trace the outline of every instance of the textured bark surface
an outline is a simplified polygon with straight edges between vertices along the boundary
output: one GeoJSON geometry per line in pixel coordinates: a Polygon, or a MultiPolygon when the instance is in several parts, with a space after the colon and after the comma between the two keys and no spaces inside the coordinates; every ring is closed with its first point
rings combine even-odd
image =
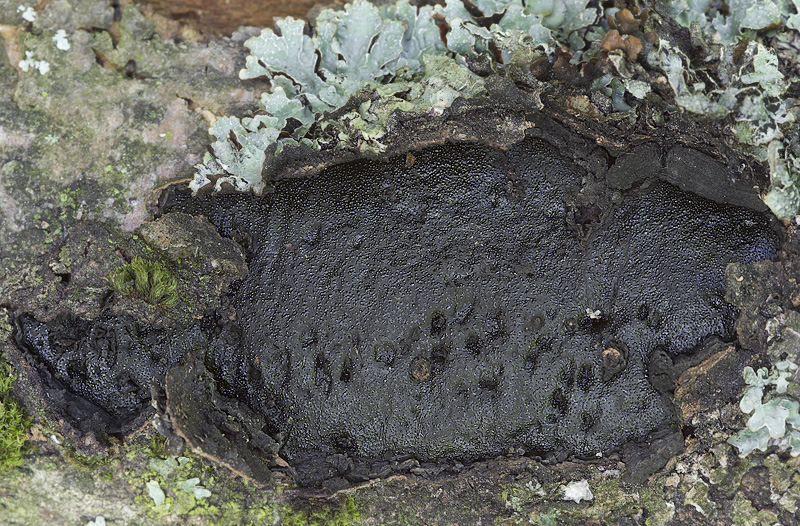
{"type": "MultiPolygon", "coordinates": [[[[52,0],[39,5],[34,23],[20,18],[17,1],[0,0],[0,215],[0,334],[4,356],[10,358],[18,376],[14,393],[34,420],[24,466],[0,477],[0,508],[4,523],[85,525],[102,515],[108,524],[256,524],[285,522],[498,524],[797,524],[799,461],[773,450],[741,459],[725,440],[744,425],[738,406],[741,366],[763,364],[765,355],[780,354],[798,331],[798,225],[790,225],[777,261],[730,270],[729,299],[742,313],[736,328],[740,344],[720,348],[679,377],[677,398],[683,451],[660,435],[595,460],[535,459],[513,448],[488,460],[442,465],[409,458],[386,460],[378,479],[360,486],[335,482],[313,489],[298,490],[291,482],[292,470],[274,458],[275,481],[265,490],[182,448],[169,429],[161,428],[169,438],[157,434],[148,413],[127,426],[125,437],[89,435],[51,410],[54,403],[66,403],[16,351],[14,321],[21,310],[45,317],[68,311],[92,318],[108,304],[151,322],[159,310],[110,296],[105,277],[126,252],[157,255],[193,284],[183,300],[210,301],[231,276],[245,271],[240,257],[225,250],[225,241],[206,224],[192,222],[193,240],[152,224],[161,187],[190,177],[210,141],[207,129],[214,116],[244,113],[254,107],[264,84],[237,78],[246,54],[241,42],[254,31],[238,32],[234,37],[202,40],[197,31],[130,5],[101,1],[52,0]],[[647,466],[658,456],[667,466],[640,485],[621,478],[636,465],[647,466]],[[29,52],[50,65],[50,72],[22,71],[18,63],[29,52]],[[52,40],[59,28],[69,33],[70,50],[57,49],[52,40]],[[205,276],[228,260],[229,276],[209,281],[205,276]],[[577,493],[584,479],[592,493],[591,500],[566,500],[577,493]],[[200,255],[191,240],[219,248],[200,255]],[[775,330],[783,335],[776,345],[775,330]]],[[[530,134],[544,134],[560,148],[571,149],[588,172],[607,176],[608,183],[624,191],[636,182],[622,173],[606,173],[609,163],[597,146],[623,159],[662,158],[654,143],[700,148],[674,152],[686,166],[707,167],[710,159],[738,167],[738,153],[719,145],[713,135],[677,116],[662,127],[624,121],[599,123],[574,109],[590,101],[562,96],[559,90],[546,102],[551,118],[537,122],[530,134]]],[[[764,184],[764,167],[755,164],[742,174],[741,187],[764,184]]],[[[745,199],[753,207],[752,194],[737,188],[723,199],[745,199]]],[[[205,415],[218,426],[236,407],[205,415]]],[[[340,466],[348,460],[331,454],[322,467],[340,466]]],[[[676,380],[665,373],[660,380],[668,389],[676,380]]],[[[190,378],[190,387],[202,392],[207,386],[190,378]]],[[[157,407],[168,394],[152,393],[157,407]]],[[[677,169],[663,178],[680,176],[677,169]]]]}

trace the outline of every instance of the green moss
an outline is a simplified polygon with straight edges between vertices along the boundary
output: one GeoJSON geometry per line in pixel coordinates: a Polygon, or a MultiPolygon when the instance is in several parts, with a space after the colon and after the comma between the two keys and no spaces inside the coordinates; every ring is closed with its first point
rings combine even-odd
{"type": "Polygon", "coordinates": [[[24,450],[27,438],[27,433],[30,423],[15,400],[10,395],[11,387],[15,378],[9,365],[0,356],[0,475],[22,464],[22,454],[24,450]]]}
{"type": "Polygon", "coordinates": [[[177,280],[167,269],[163,264],[138,257],[134,257],[131,262],[115,269],[108,276],[108,284],[111,289],[124,295],[139,298],[151,304],[168,309],[175,305],[178,299],[177,288],[177,280]]]}
{"type": "Polygon", "coordinates": [[[282,519],[283,526],[346,526],[356,524],[360,524],[362,518],[358,503],[354,498],[347,496],[336,509],[325,508],[317,510],[311,510],[293,509],[289,507],[284,508],[282,519]]]}
{"type": "Polygon", "coordinates": [[[169,514],[184,516],[190,513],[204,515],[215,512],[217,507],[210,507],[190,493],[183,491],[181,484],[196,478],[198,486],[213,481],[213,469],[184,455],[179,457],[169,456],[162,458],[155,456],[152,441],[146,445],[134,448],[127,453],[129,458],[143,457],[150,458],[146,468],[131,472],[126,475],[128,481],[139,493],[133,500],[147,509],[151,517],[163,517],[169,514]],[[150,486],[156,486],[163,494],[163,500],[156,501],[150,486]]]}

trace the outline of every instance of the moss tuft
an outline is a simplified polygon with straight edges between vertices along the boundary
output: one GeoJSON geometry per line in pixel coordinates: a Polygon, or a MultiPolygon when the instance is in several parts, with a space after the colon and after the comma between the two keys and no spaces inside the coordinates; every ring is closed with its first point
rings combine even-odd
{"type": "Polygon", "coordinates": [[[0,473],[4,473],[22,464],[22,454],[25,447],[27,432],[30,422],[24,415],[18,404],[10,395],[11,387],[15,377],[12,372],[10,366],[2,361],[0,356],[0,473]]]}
{"type": "Polygon", "coordinates": [[[338,508],[332,509],[327,508],[316,510],[298,510],[286,507],[281,521],[284,526],[347,526],[361,523],[361,513],[357,501],[348,495],[340,504],[338,508]]]}
{"type": "Polygon", "coordinates": [[[167,309],[173,307],[178,300],[177,287],[177,280],[167,269],[163,264],[138,257],[134,257],[131,262],[115,269],[108,275],[108,284],[111,289],[124,295],[139,298],[151,304],[167,309]]]}

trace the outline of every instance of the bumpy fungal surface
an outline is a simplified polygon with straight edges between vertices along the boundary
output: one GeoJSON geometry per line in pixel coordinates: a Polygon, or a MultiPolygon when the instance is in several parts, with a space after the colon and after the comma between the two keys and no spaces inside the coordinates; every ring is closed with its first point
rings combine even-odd
{"type": "Polygon", "coordinates": [[[99,429],[104,433],[116,433],[135,418],[150,400],[150,389],[154,381],[162,381],[167,370],[179,363],[185,353],[206,343],[199,330],[178,331],[143,327],[129,316],[107,314],[90,322],[67,316],[44,324],[26,313],[18,317],[18,344],[29,351],[42,363],[50,402],[59,408],[78,428],[86,431],[99,429]]]}
{"type": "Polygon", "coordinates": [[[672,401],[649,382],[654,359],[694,351],[710,336],[732,339],[735,309],[724,301],[724,269],[732,261],[751,262],[771,257],[779,241],[764,216],[747,209],[712,202],[648,177],[623,194],[609,188],[542,141],[529,139],[506,152],[470,145],[438,147],[383,162],[357,162],[328,169],[316,178],[278,182],[265,196],[223,195],[179,199],[167,208],[207,216],[223,234],[245,243],[250,253],[248,277],[231,287],[230,302],[237,316],[205,319],[206,363],[224,394],[240,398],[269,419],[273,430],[283,432],[286,459],[305,450],[342,452],[369,457],[410,453],[420,459],[463,458],[493,455],[518,445],[533,453],[556,452],[594,456],[674,423],[672,401]]]}

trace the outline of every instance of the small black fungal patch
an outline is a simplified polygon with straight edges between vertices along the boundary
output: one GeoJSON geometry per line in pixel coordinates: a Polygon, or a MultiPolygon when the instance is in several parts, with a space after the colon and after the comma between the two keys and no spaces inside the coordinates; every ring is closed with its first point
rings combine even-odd
{"type": "Polygon", "coordinates": [[[184,354],[194,348],[204,346],[205,338],[198,329],[187,331],[143,328],[129,316],[104,315],[90,322],[69,316],[63,316],[48,323],[40,322],[24,312],[17,319],[17,344],[46,365],[48,372],[45,381],[53,395],[54,402],[60,404],[66,416],[72,420],[85,420],[74,424],[76,428],[105,434],[114,434],[122,431],[150,401],[150,391],[153,381],[163,380],[166,371],[180,362],[184,354]],[[59,392],[59,386],[68,389],[63,393],[59,392]]]}
{"type": "MultiPolygon", "coordinates": [[[[655,349],[673,355],[692,352],[710,335],[732,340],[736,310],[724,301],[724,268],[731,261],[753,262],[773,256],[779,241],[767,218],[747,208],[718,204],[652,178],[612,197],[613,191],[541,140],[529,139],[506,151],[467,145],[437,147],[415,153],[412,164],[403,155],[385,162],[361,161],[333,167],[314,178],[278,182],[266,196],[226,195],[174,199],[164,210],[205,215],[225,237],[247,240],[249,275],[227,293],[235,317],[206,318],[190,331],[193,350],[203,349],[206,367],[224,396],[237,398],[266,419],[269,428],[283,434],[282,457],[299,462],[313,451],[377,459],[409,454],[422,461],[490,457],[517,446],[536,454],[595,456],[675,424],[675,413],[669,396],[650,382],[648,368],[655,349]],[[605,375],[603,351],[624,348],[624,362],[605,375]],[[575,209],[583,194],[594,196],[591,204],[575,209]]],[[[69,388],[111,411],[133,411],[144,402],[140,396],[130,408],[115,398],[118,388],[99,382],[93,364],[83,360],[81,372],[67,370],[69,388]]],[[[36,336],[57,331],[29,320],[20,337],[55,372],[70,349],[36,336]]],[[[163,332],[160,344],[186,350],[186,334],[163,332]]],[[[141,370],[163,375],[162,366],[143,359],[141,370]]]]}

